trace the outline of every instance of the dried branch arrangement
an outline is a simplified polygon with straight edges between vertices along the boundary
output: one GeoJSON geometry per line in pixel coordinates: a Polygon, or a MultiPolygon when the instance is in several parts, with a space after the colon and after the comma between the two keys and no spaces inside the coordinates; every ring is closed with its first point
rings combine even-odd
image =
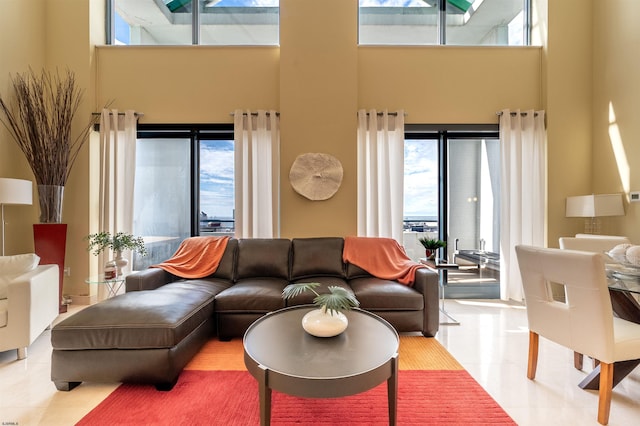
{"type": "Polygon", "coordinates": [[[87,125],[83,128],[75,139],[70,138],[72,122],[82,99],[83,92],[77,88],[74,72],[67,70],[64,76],[44,70],[38,75],[31,69],[26,73],[17,75],[10,80],[15,96],[10,103],[0,96],[0,119],[24,154],[35,176],[37,185],[48,185],[65,186],[71,169],[83,145],[87,140],[92,127],[98,120],[92,116],[87,125]]]}

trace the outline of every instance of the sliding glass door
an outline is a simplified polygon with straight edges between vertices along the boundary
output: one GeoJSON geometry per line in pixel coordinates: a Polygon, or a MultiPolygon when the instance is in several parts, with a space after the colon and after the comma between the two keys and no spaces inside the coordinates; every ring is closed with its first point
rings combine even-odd
{"type": "Polygon", "coordinates": [[[449,259],[465,267],[458,270],[449,271],[445,296],[453,298],[499,298],[500,238],[500,153],[498,138],[462,137],[451,137],[447,139],[447,177],[446,181],[447,207],[447,225],[448,253],[449,259]]]}
{"type": "Polygon", "coordinates": [[[404,227],[403,245],[410,258],[417,261],[425,257],[425,251],[419,243],[420,238],[438,238],[447,242],[447,247],[439,254],[448,261],[462,265],[461,269],[446,271],[445,296],[452,298],[499,298],[500,239],[500,153],[497,129],[465,129],[460,126],[455,129],[414,130],[409,124],[405,138],[404,227]]]}

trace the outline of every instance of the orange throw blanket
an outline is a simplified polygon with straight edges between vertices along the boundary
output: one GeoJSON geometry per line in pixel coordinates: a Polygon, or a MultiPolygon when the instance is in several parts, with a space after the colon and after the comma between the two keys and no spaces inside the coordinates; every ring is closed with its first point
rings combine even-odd
{"type": "Polygon", "coordinates": [[[376,277],[384,279],[396,280],[402,284],[411,285],[415,282],[415,270],[426,267],[419,263],[412,261],[406,254],[403,247],[395,240],[390,238],[360,237],[346,237],[343,252],[343,260],[359,267],[365,270],[376,277]]]}
{"type": "Polygon", "coordinates": [[[166,271],[182,278],[202,278],[210,275],[216,271],[223,255],[230,237],[226,236],[220,237],[193,237],[183,240],[176,252],[171,258],[164,262],[151,266],[151,267],[164,269],[166,271]]]}

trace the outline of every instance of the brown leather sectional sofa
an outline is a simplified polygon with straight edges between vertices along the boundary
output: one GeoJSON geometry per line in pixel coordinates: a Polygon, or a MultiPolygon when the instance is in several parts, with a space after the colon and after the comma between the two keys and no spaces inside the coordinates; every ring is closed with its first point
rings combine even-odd
{"type": "Polygon", "coordinates": [[[213,334],[223,341],[242,336],[251,323],[266,313],[292,305],[312,303],[313,294],[303,294],[293,300],[282,299],[282,289],[291,282],[320,282],[320,292],[326,292],[326,286],[334,285],[350,289],[361,303],[360,307],[384,318],[400,332],[419,332],[428,337],[435,336],[439,327],[438,275],[425,268],[417,270],[414,284],[410,286],[374,277],[357,266],[342,261],[343,238],[260,239],[230,239],[215,274],[201,279],[181,279],[157,267],[130,274],[126,279],[126,293],[88,307],[58,324],[52,329],[52,379],[59,390],[70,390],[83,381],[154,383],[158,389],[171,389],[182,369],[213,334]]]}

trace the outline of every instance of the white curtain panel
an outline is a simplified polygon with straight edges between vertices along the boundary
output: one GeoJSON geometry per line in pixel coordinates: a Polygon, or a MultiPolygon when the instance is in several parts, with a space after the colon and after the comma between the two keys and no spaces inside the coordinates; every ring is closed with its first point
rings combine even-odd
{"type": "Polygon", "coordinates": [[[380,112],[373,110],[358,110],[357,150],[358,195],[357,208],[357,231],[359,236],[392,238],[402,245],[403,239],[403,205],[404,171],[404,110],[389,114],[387,110],[380,112]]]}
{"type": "Polygon", "coordinates": [[[500,288],[501,299],[523,301],[522,283],[515,251],[515,245],[523,244],[542,247],[545,243],[546,231],[546,216],[547,194],[546,190],[547,172],[547,142],[544,111],[525,111],[505,109],[501,111],[500,120],[501,172],[501,239],[500,288]]]}
{"type": "MultiPolygon", "coordinates": [[[[113,234],[117,232],[124,232],[131,233],[133,228],[134,194],[136,151],[137,120],[134,110],[126,110],[123,115],[117,110],[102,109],[100,124],[100,182],[99,205],[99,230],[113,234]]],[[[112,254],[106,253],[98,258],[102,266],[112,258],[112,254]]],[[[130,267],[132,254],[128,252],[123,254],[129,261],[130,267]]]]}
{"type": "Polygon", "coordinates": [[[235,235],[239,238],[271,238],[279,236],[279,143],[280,136],[278,115],[276,111],[259,110],[256,112],[238,110],[234,112],[235,164],[235,235]]]}

